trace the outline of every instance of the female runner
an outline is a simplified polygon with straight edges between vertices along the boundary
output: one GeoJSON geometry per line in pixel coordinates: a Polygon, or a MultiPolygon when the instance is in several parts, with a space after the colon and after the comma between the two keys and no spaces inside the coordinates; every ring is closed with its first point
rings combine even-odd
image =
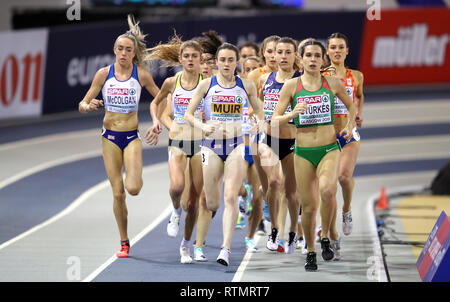
{"type": "MultiPolygon", "coordinates": [[[[295,155],[294,160],[297,189],[300,193],[302,204],[302,224],[307,244],[308,252],[305,265],[307,271],[317,270],[317,263],[314,242],[315,219],[320,197],[322,203],[320,208],[322,225],[321,239],[322,257],[325,261],[333,260],[334,254],[330,247],[330,228],[336,205],[337,175],[340,154],[334,127],[334,96],[339,97],[347,108],[349,112],[349,118],[346,124],[340,132],[347,140],[351,139],[355,122],[355,108],[341,81],[334,77],[322,76],[320,71],[325,55],[325,48],[319,41],[308,41],[299,49],[304,71],[302,76],[287,81],[282,88],[277,106],[273,115],[272,122],[280,126],[287,123],[293,118],[296,128],[296,144],[294,150],[295,155]],[[286,108],[291,103],[292,112],[285,114],[286,108]]],[[[335,239],[331,233],[331,239],[335,239]]]]}
{"type": "Polygon", "coordinates": [[[202,81],[197,88],[186,112],[185,119],[188,123],[204,132],[205,136],[202,149],[203,176],[208,210],[215,211],[219,208],[222,194],[222,182],[224,182],[224,195],[225,207],[223,215],[223,237],[222,248],[217,259],[218,263],[228,266],[230,253],[231,242],[238,215],[237,195],[245,176],[244,146],[242,134],[243,118],[248,118],[248,110],[245,105],[251,102],[257,121],[257,127],[264,127],[263,113],[256,97],[256,90],[252,82],[234,75],[239,59],[238,49],[233,44],[225,43],[218,48],[216,56],[218,71],[217,75],[202,81]],[[204,100],[205,122],[195,119],[194,112],[202,100],[204,100]]]}
{"type": "Polygon", "coordinates": [[[101,106],[105,106],[105,115],[103,120],[102,143],[102,151],[105,168],[112,188],[113,196],[113,210],[120,234],[121,248],[116,254],[117,257],[129,257],[130,244],[127,231],[127,210],[125,189],[132,196],[138,195],[143,185],[142,174],[142,144],[138,130],[138,106],[142,87],[146,88],[153,97],[157,95],[159,89],[155,84],[151,75],[146,69],[145,57],[146,53],[145,36],[131,15],[128,15],[128,23],[130,30],[118,37],[114,44],[115,64],[99,69],[96,73],[90,88],[78,107],[81,114],[96,110],[101,106]],[[102,90],[103,100],[94,99],[102,90]],[[125,185],[122,176],[124,166],[125,168],[125,185]]]}
{"type": "MultiPolygon", "coordinates": [[[[151,49],[148,58],[152,60],[157,59],[165,60],[171,65],[180,64],[184,67],[181,72],[165,80],[159,93],[152,104],[158,105],[159,101],[165,100],[170,92],[171,98],[161,116],[161,121],[169,131],[168,161],[169,165],[170,187],[169,192],[174,209],[167,226],[168,236],[175,237],[178,232],[182,207],[186,213],[184,233],[180,248],[181,263],[192,263],[191,251],[192,245],[191,238],[198,214],[198,202],[203,185],[200,152],[202,137],[201,131],[197,131],[184,121],[184,115],[195,89],[202,78],[200,71],[200,61],[202,49],[198,42],[191,40],[182,43],[178,37],[174,37],[168,44],[161,44],[151,49]],[[178,57],[173,56],[178,52],[178,57]]],[[[146,135],[148,144],[154,144],[155,140],[153,136],[154,132],[150,128],[146,135]]],[[[197,110],[202,110],[201,106],[197,110]]]]}

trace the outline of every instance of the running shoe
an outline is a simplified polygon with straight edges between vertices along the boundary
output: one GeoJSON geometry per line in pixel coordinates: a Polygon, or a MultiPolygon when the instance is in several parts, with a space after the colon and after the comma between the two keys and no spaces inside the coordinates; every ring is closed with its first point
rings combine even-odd
{"type": "Polygon", "coordinates": [[[180,262],[183,264],[189,264],[193,262],[192,258],[190,254],[190,248],[186,246],[181,246],[180,249],[180,255],[181,257],[180,262]]]}
{"type": "Polygon", "coordinates": [[[334,258],[333,259],[334,261],[338,261],[341,260],[340,245],[341,238],[339,236],[337,240],[331,240],[331,248],[334,254],[334,258]]]}
{"type": "Polygon", "coordinates": [[[306,246],[306,239],[305,241],[303,237],[300,237],[297,241],[297,246],[296,248],[301,250],[301,252],[304,256],[305,255],[308,253],[306,246]]]}
{"type": "Polygon", "coordinates": [[[230,253],[231,253],[229,249],[223,246],[218,256],[216,261],[221,264],[225,266],[228,266],[229,264],[229,259],[230,253]]]}
{"type": "Polygon", "coordinates": [[[297,244],[297,237],[296,233],[292,232],[289,232],[289,237],[288,241],[287,241],[284,249],[286,254],[291,254],[295,251],[297,244]]]}
{"type": "Polygon", "coordinates": [[[182,215],[178,215],[174,212],[172,212],[169,222],[167,226],[167,232],[168,236],[172,237],[176,237],[179,230],[179,224],[181,216],[182,215]]]}
{"type": "Polygon", "coordinates": [[[343,226],[343,231],[344,235],[348,236],[349,235],[352,233],[352,214],[350,210],[349,212],[345,213],[343,213],[343,223],[342,228],[343,226]]]}
{"type": "Polygon", "coordinates": [[[262,236],[266,234],[265,227],[264,219],[262,219],[259,224],[257,228],[256,234],[262,236]]]}
{"type": "Polygon", "coordinates": [[[277,240],[278,246],[277,251],[281,253],[284,253],[285,251],[284,247],[284,243],[283,240],[278,237],[277,240]]]}
{"type": "Polygon", "coordinates": [[[200,262],[206,262],[207,260],[207,258],[203,252],[203,249],[201,248],[195,248],[194,251],[194,260],[200,262]]]}
{"type": "Polygon", "coordinates": [[[270,217],[269,211],[267,203],[263,200],[263,214],[265,219],[269,222],[271,222],[270,217]]]}
{"type": "Polygon", "coordinates": [[[276,228],[272,228],[272,230],[271,235],[267,236],[269,237],[267,242],[266,245],[267,249],[271,250],[272,251],[277,251],[281,253],[284,252],[284,247],[282,242],[279,238],[278,234],[278,230],[276,228]]]}
{"type": "Polygon", "coordinates": [[[237,222],[235,228],[239,229],[243,229],[245,226],[245,217],[240,211],[239,214],[237,222]]]}
{"type": "Polygon", "coordinates": [[[247,251],[247,252],[252,253],[254,253],[258,251],[258,250],[255,243],[253,238],[251,238],[245,237],[245,243],[247,251]]]}
{"type": "Polygon", "coordinates": [[[305,266],[305,270],[308,271],[316,271],[318,267],[317,264],[316,253],[314,252],[308,252],[307,254],[305,266]]]}
{"type": "Polygon", "coordinates": [[[332,249],[330,248],[331,244],[329,239],[327,238],[322,238],[320,242],[322,250],[322,256],[323,260],[328,261],[332,260],[334,258],[334,254],[332,249]]]}
{"type": "Polygon", "coordinates": [[[129,255],[130,246],[129,241],[124,241],[126,242],[121,242],[121,248],[116,254],[116,256],[120,258],[126,257],[130,256],[129,255]]]}
{"type": "Polygon", "coordinates": [[[315,241],[319,243],[321,239],[320,238],[322,230],[322,226],[320,225],[318,225],[315,230],[316,238],[315,236],[315,241]]]}
{"type": "Polygon", "coordinates": [[[244,186],[247,192],[246,197],[238,196],[239,206],[240,213],[241,212],[245,214],[248,215],[250,214],[250,203],[252,199],[252,193],[251,186],[247,184],[244,185],[244,186]]]}

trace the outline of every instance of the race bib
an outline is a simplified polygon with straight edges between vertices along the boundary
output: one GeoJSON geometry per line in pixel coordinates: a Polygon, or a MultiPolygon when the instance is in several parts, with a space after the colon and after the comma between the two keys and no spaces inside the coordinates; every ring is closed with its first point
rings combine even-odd
{"type": "Polygon", "coordinates": [[[237,122],[242,121],[242,113],[243,105],[245,100],[240,96],[213,95],[211,103],[211,120],[221,122],[237,122]]]}
{"type": "Polygon", "coordinates": [[[305,96],[297,97],[297,103],[302,103],[302,102],[307,104],[307,109],[304,114],[298,115],[299,119],[300,125],[317,125],[329,123],[332,121],[331,110],[331,102],[329,94],[325,93],[321,95],[305,96]]]}

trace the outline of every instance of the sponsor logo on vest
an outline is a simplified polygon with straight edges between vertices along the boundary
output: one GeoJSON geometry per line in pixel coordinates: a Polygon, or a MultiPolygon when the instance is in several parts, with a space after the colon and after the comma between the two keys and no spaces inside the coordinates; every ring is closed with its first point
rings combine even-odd
{"type": "Polygon", "coordinates": [[[303,102],[307,104],[311,104],[320,103],[322,102],[322,96],[302,96],[297,98],[297,103],[301,103],[303,102]]]}
{"type": "Polygon", "coordinates": [[[264,95],[264,101],[278,101],[279,99],[279,94],[274,94],[268,93],[264,95]]]}
{"type": "Polygon", "coordinates": [[[399,27],[397,37],[387,36],[381,36],[376,38],[374,45],[374,50],[372,58],[372,66],[376,68],[391,67],[409,67],[432,66],[443,66],[445,58],[446,46],[449,41],[449,34],[443,34],[439,36],[435,35],[427,35],[428,31],[428,24],[416,23],[411,26],[403,26],[399,27]]]}
{"type": "Polygon", "coordinates": [[[175,105],[189,105],[191,99],[189,98],[183,98],[175,97],[174,100],[175,105]]]}
{"type": "Polygon", "coordinates": [[[233,103],[237,102],[234,100],[236,99],[235,96],[227,96],[217,95],[213,95],[212,98],[212,102],[217,103],[233,103]]]}
{"type": "Polygon", "coordinates": [[[125,88],[108,88],[107,90],[107,94],[110,95],[127,95],[132,93],[129,93],[129,89],[125,88]]]}

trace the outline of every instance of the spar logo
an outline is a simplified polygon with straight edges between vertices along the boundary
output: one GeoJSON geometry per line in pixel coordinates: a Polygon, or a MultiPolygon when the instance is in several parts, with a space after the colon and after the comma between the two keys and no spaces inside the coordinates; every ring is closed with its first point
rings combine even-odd
{"type": "MultiPolygon", "coordinates": [[[[322,96],[305,96],[303,97],[298,97],[297,99],[297,103],[301,103],[303,102],[307,104],[312,104],[321,103],[322,101],[322,96]]],[[[323,96],[325,96],[324,94],[323,96]]]]}
{"type": "MultiPolygon", "coordinates": [[[[132,94],[131,93],[131,88],[130,90],[130,94],[128,88],[108,88],[107,90],[107,94],[110,95],[134,95],[132,94]]],[[[135,95],[135,90],[134,93],[135,95]]]]}
{"type": "Polygon", "coordinates": [[[174,102],[175,105],[189,105],[190,101],[190,98],[187,98],[175,97],[174,102]]]}
{"type": "Polygon", "coordinates": [[[212,102],[217,103],[236,103],[236,97],[234,96],[215,95],[214,95],[212,97],[212,102]]]}
{"type": "Polygon", "coordinates": [[[398,28],[397,36],[382,36],[375,39],[374,50],[372,58],[372,66],[376,68],[391,67],[405,67],[438,66],[443,66],[446,55],[446,48],[449,41],[449,34],[435,35],[428,35],[428,25],[424,23],[416,23],[411,26],[402,26],[398,28]]]}
{"type": "Polygon", "coordinates": [[[273,101],[277,102],[279,99],[279,94],[276,94],[268,93],[264,95],[264,100],[267,101],[273,101]]]}

